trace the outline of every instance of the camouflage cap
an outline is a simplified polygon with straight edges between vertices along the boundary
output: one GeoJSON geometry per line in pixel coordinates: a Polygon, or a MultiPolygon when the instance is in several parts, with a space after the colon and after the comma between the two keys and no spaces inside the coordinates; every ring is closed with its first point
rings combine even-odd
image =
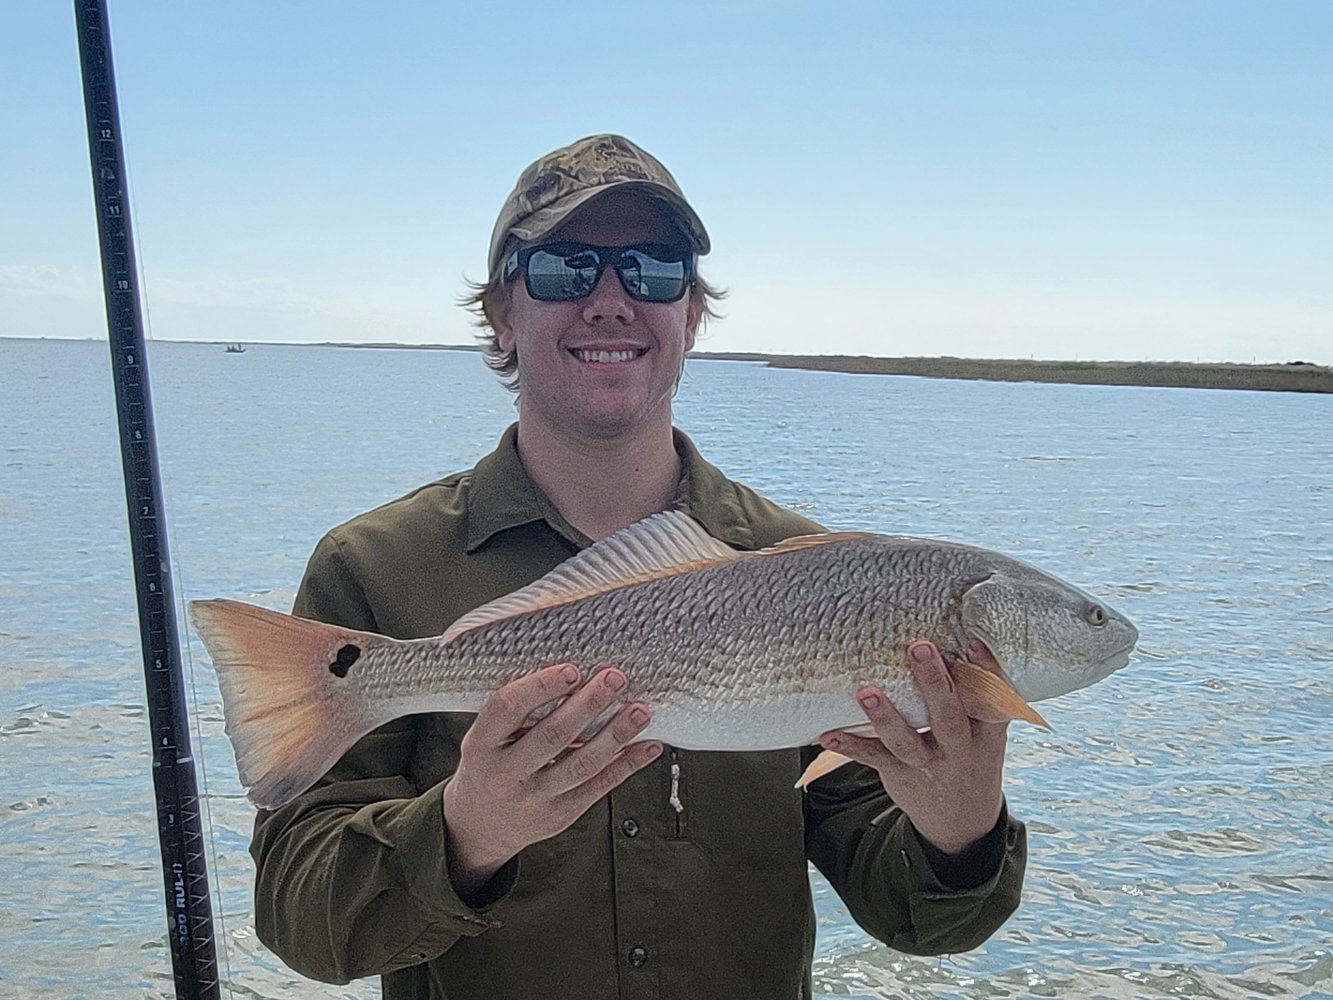
{"type": "Polygon", "coordinates": [[[545,155],[524,170],[500,212],[490,243],[489,267],[492,280],[499,271],[507,239],[512,236],[527,244],[552,232],[578,208],[602,193],[621,187],[634,187],[667,204],[697,254],[706,254],[710,248],[709,236],[669,171],[656,159],[624,137],[611,134],[589,136],[545,155]]]}

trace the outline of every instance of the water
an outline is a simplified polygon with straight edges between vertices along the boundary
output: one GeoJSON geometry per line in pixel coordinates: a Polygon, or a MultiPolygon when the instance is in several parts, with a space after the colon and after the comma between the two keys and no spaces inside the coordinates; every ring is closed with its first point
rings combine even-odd
{"type": "MultiPolygon", "coordinates": [[[[1095,688],[1041,706],[1056,731],[1014,726],[1006,781],[1012,811],[1029,823],[1032,853],[1023,907],[982,949],[942,959],[909,958],[870,942],[816,875],[820,931],[814,976],[821,997],[1176,997],[1333,996],[1333,674],[1333,398],[1283,394],[965,382],[768,370],[753,364],[692,361],[678,398],[678,420],[715,464],[827,525],[965,539],[1018,554],[1088,587],[1136,620],[1144,649],[1132,667],[1095,688]]],[[[0,340],[0,540],[0,996],[172,996],[147,749],[147,726],[107,348],[104,343],[0,340]]],[[[331,525],[473,460],[492,446],[514,411],[475,353],[263,347],[230,357],[218,346],[162,344],[149,351],[178,597],[233,596],[286,607],[314,542],[331,525]]],[[[227,995],[272,998],[377,997],[375,983],[322,987],[290,973],[254,939],[247,846],[251,813],[237,782],[211,673],[201,664],[190,672],[212,833],[211,869],[227,995]]]]}

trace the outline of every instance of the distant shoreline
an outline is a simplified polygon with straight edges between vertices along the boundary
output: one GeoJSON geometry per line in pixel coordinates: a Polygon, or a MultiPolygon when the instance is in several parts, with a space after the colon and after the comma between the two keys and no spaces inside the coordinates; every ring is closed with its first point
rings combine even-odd
{"type": "MultiPolygon", "coordinates": [[[[890,375],[972,380],[1077,384],[1333,393],[1333,368],[1300,361],[1278,364],[1029,360],[1015,359],[969,359],[945,356],[889,358],[839,355],[779,355],[762,353],[692,351],[691,359],[753,362],[776,368],[855,374],[890,375]]],[[[477,345],[430,345],[345,343],[324,345],[353,348],[432,349],[480,351],[477,345]]]]}
{"type": "Polygon", "coordinates": [[[1260,365],[1231,363],[1060,361],[1008,359],[969,359],[953,357],[915,357],[883,358],[857,356],[748,355],[696,354],[690,356],[763,362],[770,367],[859,374],[897,375],[970,380],[1080,384],[1333,393],[1333,368],[1305,362],[1260,365]]]}
{"type": "MultiPolygon", "coordinates": [[[[1252,364],[1217,362],[1073,361],[1006,359],[972,359],[953,357],[881,357],[838,355],[786,355],[762,353],[694,351],[689,358],[757,363],[776,368],[870,375],[890,375],[992,381],[1276,391],[1333,394],[1333,367],[1296,360],[1282,364],[1252,364]]],[[[481,351],[477,344],[424,344],[349,342],[287,343],[249,342],[248,346],[317,346],[360,349],[481,351]]],[[[215,344],[220,348],[224,342],[179,341],[183,343],[215,344]]]]}

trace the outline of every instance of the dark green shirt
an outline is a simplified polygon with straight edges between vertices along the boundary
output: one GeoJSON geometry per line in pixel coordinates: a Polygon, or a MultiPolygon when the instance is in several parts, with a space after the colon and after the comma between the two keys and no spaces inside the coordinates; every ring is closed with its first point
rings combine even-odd
{"type": "MultiPolygon", "coordinates": [[[[568,831],[526,849],[497,874],[474,909],[460,900],[448,877],[441,790],[454,770],[470,715],[438,714],[402,718],[365,737],[316,786],[277,812],[260,812],[251,849],[257,865],[256,906],[258,936],[295,970],[332,983],[381,974],[386,998],[573,998],[778,1000],[808,996],[815,932],[807,860],[820,869],[865,931],[901,952],[936,954],[971,949],[991,935],[1018,905],[1025,863],[1025,829],[1006,815],[967,858],[946,858],[925,846],[900,811],[872,824],[891,804],[873,770],[849,765],[802,792],[792,787],[815,749],[751,753],[694,752],[670,749],[590,809],[568,831]]],[[[402,638],[432,637],[473,608],[529,583],[590,543],[565,520],[523,471],[511,426],[497,449],[470,471],[433,483],[333,530],[317,545],[295,602],[296,614],[402,638]]],[[[675,506],[689,511],[712,535],[740,550],[823,529],[722,476],[677,432],[685,472],[675,506]]]]}

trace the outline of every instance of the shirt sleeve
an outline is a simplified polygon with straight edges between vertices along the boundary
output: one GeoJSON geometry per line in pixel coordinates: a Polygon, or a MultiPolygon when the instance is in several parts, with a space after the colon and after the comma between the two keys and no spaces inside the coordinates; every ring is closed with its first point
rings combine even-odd
{"type": "MultiPolygon", "coordinates": [[[[962,858],[951,858],[931,849],[918,835],[908,818],[893,806],[873,768],[850,763],[809,786],[806,801],[806,853],[837,892],[853,918],[868,933],[897,950],[918,955],[957,953],[975,948],[993,934],[1018,907],[1026,864],[1026,830],[1003,809],[995,828],[962,858]]],[[[808,751],[810,760],[819,750],[808,751]]]]}
{"type": "MultiPolygon", "coordinates": [[[[518,876],[516,859],[499,871],[474,907],[460,900],[448,874],[441,784],[421,790],[409,778],[417,731],[411,716],[387,724],[359,741],[318,784],[284,807],[257,815],[251,849],[256,867],[256,927],[259,938],[291,968],[313,979],[339,983],[409,967],[437,957],[461,938],[479,934],[498,924],[485,912],[512,888],[518,876]]],[[[371,632],[377,629],[374,615],[332,536],[325,536],[312,556],[295,602],[294,614],[371,632]]]]}

